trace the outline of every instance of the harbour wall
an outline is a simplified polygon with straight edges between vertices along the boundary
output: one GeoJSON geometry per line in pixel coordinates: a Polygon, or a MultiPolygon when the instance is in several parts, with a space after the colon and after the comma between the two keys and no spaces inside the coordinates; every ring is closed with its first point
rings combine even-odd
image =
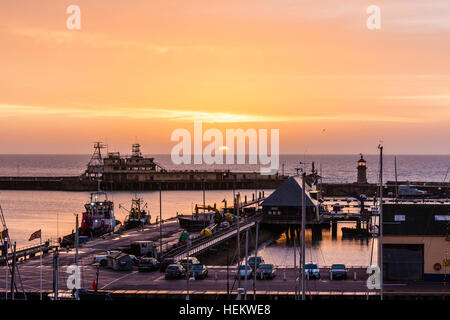
{"type": "MultiPolygon", "coordinates": [[[[255,181],[254,179],[222,180],[205,180],[204,182],[197,180],[143,181],[111,182],[101,182],[101,188],[105,191],[148,191],[169,190],[202,190],[203,186],[207,190],[256,189],[277,189],[282,183],[286,181],[287,177],[280,176],[273,179],[264,179],[255,181]]],[[[97,181],[86,179],[80,176],[63,176],[61,177],[0,177],[0,190],[36,190],[59,191],[97,191],[97,181]]],[[[318,186],[326,197],[339,196],[349,196],[349,194],[364,194],[369,197],[376,195],[379,190],[378,184],[338,183],[323,183],[318,186]]],[[[441,195],[444,197],[448,197],[450,193],[450,184],[446,183],[430,182],[414,182],[413,184],[421,190],[427,191],[428,195],[441,195]]],[[[395,194],[395,185],[391,182],[387,182],[383,189],[383,194],[387,196],[395,194]]]]}

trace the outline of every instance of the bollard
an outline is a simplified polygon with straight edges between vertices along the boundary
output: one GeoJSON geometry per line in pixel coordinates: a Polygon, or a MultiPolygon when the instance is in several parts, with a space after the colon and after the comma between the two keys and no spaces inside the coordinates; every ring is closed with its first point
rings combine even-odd
{"type": "Polygon", "coordinates": [[[286,278],[286,271],[284,271],[283,278],[284,281],[288,280],[286,278]]]}
{"type": "Polygon", "coordinates": [[[356,271],[354,271],[354,281],[358,280],[357,279],[356,271]]]}
{"type": "Polygon", "coordinates": [[[216,270],[215,273],[215,280],[218,280],[218,274],[216,270]]]}
{"type": "Polygon", "coordinates": [[[333,274],[334,273],[330,272],[330,280],[333,280],[333,274]]]}
{"type": "Polygon", "coordinates": [[[236,300],[242,300],[242,297],[245,292],[245,289],[243,288],[238,288],[237,291],[238,294],[237,295],[236,300]]]}

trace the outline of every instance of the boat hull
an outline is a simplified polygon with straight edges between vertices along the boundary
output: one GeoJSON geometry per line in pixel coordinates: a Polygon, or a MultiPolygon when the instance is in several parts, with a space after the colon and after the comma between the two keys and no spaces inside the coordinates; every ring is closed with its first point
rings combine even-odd
{"type": "Polygon", "coordinates": [[[178,217],[180,227],[183,229],[187,230],[189,232],[195,232],[200,231],[206,227],[210,226],[209,222],[202,220],[195,220],[190,217],[178,217]]]}

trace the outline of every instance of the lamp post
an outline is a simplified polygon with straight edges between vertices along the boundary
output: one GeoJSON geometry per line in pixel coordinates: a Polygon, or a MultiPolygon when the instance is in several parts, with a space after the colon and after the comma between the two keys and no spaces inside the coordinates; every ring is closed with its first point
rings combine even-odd
{"type": "Polygon", "coordinates": [[[160,213],[159,217],[160,231],[160,260],[162,260],[163,253],[162,244],[162,187],[160,182],[159,187],[159,199],[160,213]]]}

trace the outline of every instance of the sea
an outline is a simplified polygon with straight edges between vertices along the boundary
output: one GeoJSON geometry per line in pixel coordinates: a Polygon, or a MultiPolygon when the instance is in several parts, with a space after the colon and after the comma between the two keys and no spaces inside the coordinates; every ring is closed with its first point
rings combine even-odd
{"type": "MultiPolygon", "coordinates": [[[[75,227],[75,215],[83,212],[84,204],[89,200],[89,192],[45,191],[24,191],[0,190],[0,202],[11,238],[21,247],[29,245],[28,238],[35,231],[41,228],[43,239],[56,239],[73,231],[75,227]]],[[[332,238],[330,230],[322,230],[322,240],[312,240],[311,233],[307,231],[307,244],[306,259],[322,265],[330,265],[334,263],[343,263],[354,266],[365,266],[376,260],[376,240],[343,240],[340,228],[349,224],[338,224],[338,237],[332,238]]],[[[91,155],[0,155],[0,176],[73,176],[81,174],[86,167],[91,155]]],[[[360,157],[358,153],[354,155],[280,155],[280,174],[293,175],[298,167],[303,167],[308,171],[314,162],[315,167],[323,178],[323,182],[356,182],[357,162],[360,157]]],[[[450,155],[396,155],[398,181],[448,181],[449,175],[450,155]]],[[[203,203],[203,191],[163,191],[162,196],[162,219],[173,217],[179,214],[191,214],[194,205],[203,203]]],[[[282,233],[280,236],[269,241],[260,248],[259,253],[267,262],[282,266],[293,266],[293,247],[282,233]]],[[[116,218],[123,221],[127,213],[119,208],[119,204],[125,207],[130,207],[132,197],[139,195],[147,203],[153,222],[159,215],[159,192],[109,192],[109,198],[114,201],[116,218]]],[[[173,165],[170,155],[153,155],[156,161],[167,169],[186,170],[213,170],[254,171],[260,170],[257,165],[240,164],[232,165],[173,165]]],[[[379,155],[364,155],[367,165],[367,177],[369,182],[377,182],[379,178],[379,155]]],[[[206,203],[221,206],[224,199],[232,203],[232,191],[228,190],[206,191],[206,203]]],[[[383,181],[395,180],[394,155],[385,155],[383,159],[383,181]]],[[[246,195],[250,198],[253,190],[237,190],[242,196],[246,195]]],[[[266,196],[274,190],[264,190],[266,196]]]]}

